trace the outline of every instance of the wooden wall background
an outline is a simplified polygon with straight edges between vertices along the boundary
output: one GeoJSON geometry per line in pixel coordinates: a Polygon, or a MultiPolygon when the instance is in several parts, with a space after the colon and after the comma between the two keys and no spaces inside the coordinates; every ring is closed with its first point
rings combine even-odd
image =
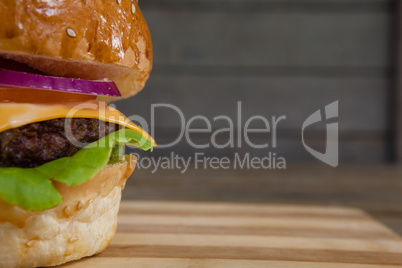
{"type": "MultiPolygon", "coordinates": [[[[242,101],[244,120],[253,115],[274,116],[287,115],[287,120],[280,124],[277,149],[273,150],[291,162],[317,162],[304,149],[301,142],[301,127],[304,120],[315,111],[334,101],[339,100],[340,152],[341,163],[380,163],[392,160],[393,152],[393,113],[395,58],[396,1],[380,0],[143,0],[140,5],[150,27],[154,46],[154,70],[144,90],[132,99],[117,102],[117,106],[127,115],[137,114],[146,118],[150,123],[150,104],[169,103],[181,108],[187,119],[195,115],[203,115],[211,119],[219,114],[235,118],[237,101],[242,101]]],[[[156,113],[156,131],[154,135],[159,143],[174,140],[178,133],[179,119],[173,111],[156,113]]],[[[208,148],[203,151],[208,155],[233,156],[234,152],[250,152],[254,155],[266,155],[267,150],[258,150],[243,146],[242,148],[208,148]]],[[[309,142],[318,148],[323,148],[325,136],[325,124],[318,124],[308,132],[309,142]]],[[[172,151],[183,156],[193,156],[194,150],[184,140],[172,149],[155,150],[152,156],[167,155],[172,151]]],[[[193,140],[203,144],[210,140],[210,134],[193,136],[193,140]]],[[[267,140],[266,135],[254,135],[253,141],[262,143],[267,140]]],[[[215,123],[214,128],[228,127],[215,123]]]]}

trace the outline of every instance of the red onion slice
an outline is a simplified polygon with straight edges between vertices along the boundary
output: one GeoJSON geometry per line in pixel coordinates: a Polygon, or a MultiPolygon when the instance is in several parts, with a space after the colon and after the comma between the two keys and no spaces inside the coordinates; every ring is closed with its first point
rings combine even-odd
{"type": "Polygon", "coordinates": [[[121,94],[114,82],[110,80],[87,80],[71,78],[56,77],[13,71],[2,69],[0,69],[0,85],[7,86],[39,89],[60,91],[72,93],[108,96],[117,97],[121,97],[121,94]]]}

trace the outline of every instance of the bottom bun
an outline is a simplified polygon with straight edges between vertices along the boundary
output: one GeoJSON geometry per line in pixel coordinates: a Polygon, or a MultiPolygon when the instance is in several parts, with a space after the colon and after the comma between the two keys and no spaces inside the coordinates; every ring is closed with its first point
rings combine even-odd
{"type": "Polygon", "coordinates": [[[117,225],[117,218],[121,197],[121,191],[124,187],[126,180],[134,170],[136,161],[134,157],[126,157],[126,161],[105,167],[91,180],[79,186],[69,187],[60,183],[54,183],[63,197],[63,202],[55,208],[40,212],[28,212],[16,206],[8,204],[0,200],[0,267],[26,267],[53,266],[99,253],[108,246],[115,233],[117,225]]]}

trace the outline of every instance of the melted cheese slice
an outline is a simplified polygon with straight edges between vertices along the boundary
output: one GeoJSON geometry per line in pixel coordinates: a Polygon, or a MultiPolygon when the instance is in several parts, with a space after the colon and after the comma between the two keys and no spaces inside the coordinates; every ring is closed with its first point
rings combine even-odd
{"type": "Polygon", "coordinates": [[[103,103],[94,102],[91,102],[62,104],[37,104],[15,103],[0,103],[0,132],[32,123],[37,122],[60,118],[93,118],[108,122],[117,124],[133,130],[139,133],[148,140],[151,141],[154,146],[156,146],[155,142],[151,136],[140,127],[131,122],[130,120],[115,108],[108,106],[103,103]]]}

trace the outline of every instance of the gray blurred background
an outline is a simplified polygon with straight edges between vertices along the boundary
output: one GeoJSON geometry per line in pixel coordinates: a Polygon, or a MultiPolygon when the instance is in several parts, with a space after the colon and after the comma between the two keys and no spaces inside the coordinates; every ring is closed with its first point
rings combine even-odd
{"type": "MultiPolygon", "coordinates": [[[[118,107],[127,115],[138,114],[150,122],[151,104],[168,103],[176,106],[184,113],[186,120],[195,115],[203,115],[210,119],[219,115],[227,115],[235,120],[237,101],[242,101],[243,122],[252,115],[262,115],[266,117],[286,115],[287,119],[279,124],[277,149],[272,150],[285,157],[290,162],[302,163],[317,162],[303,147],[301,141],[301,127],[304,120],[315,111],[334,101],[339,100],[340,163],[385,163],[395,159],[393,133],[394,113],[396,37],[396,2],[387,0],[148,0],[139,2],[151,31],[154,48],[154,69],[144,90],[133,98],[117,103],[118,107]]],[[[156,127],[154,135],[158,143],[167,143],[176,139],[180,131],[180,118],[172,109],[156,109],[154,122],[156,127]]],[[[325,123],[312,125],[306,133],[306,138],[311,146],[319,150],[325,148],[325,123]]],[[[266,151],[244,146],[240,148],[208,148],[203,150],[207,155],[232,156],[234,152],[249,152],[257,156],[265,155],[266,151]]],[[[168,155],[172,150],[183,156],[194,155],[194,150],[184,139],[177,145],[168,149],[155,150],[153,156],[168,155]]],[[[192,139],[201,145],[210,141],[211,134],[193,134],[192,139]]],[[[254,143],[262,143],[268,139],[265,133],[252,135],[254,143]]],[[[222,121],[213,124],[213,130],[228,126],[222,121]]],[[[193,126],[206,127],[201,121],[195,121],[193,126]]],[[[223,133],[219,138],[224,142],[228,139],[223,133]]]]}
{"type": "MultiPolygon", "coordinates": [[[[252,115],[261,115],[268,118],[285,115],[287,119],[279,124],[277,148],[255,149],[246,146],[220,149],[212,146],[204,149],[195,149],[183,138],[176,146],[165,149],[155,149],[153,153],[141,153],[143,157],[168,156],[171,152],[184,157],[192,157],[198,151],[206,155],[232,158],[237,153],[264,157],[269,150],[287,160],[287,170],[239,169],[191,169],[183,174],[177,169],[160,169],[154,174],[151,169],[137,168],[122,194],[125,199],[199,201],[249,202],[334,205],[358,207],[368,212],[402,235],[402,167],[394,164],[402,161],[402,74],[401,67],[402,57],[400,41],[402,10],[400,1],[382,0],[140,0],[140,5],[151,30],[154,47],[154,69],[144,90],[133,98],[119,102],[118,107],[127,115],[140,115],[150,122],[151,105],[161,103],[173,104],[182,111],[186,121],[196,114],[211,118],[224,114],[235,121],[238,101],[242,103],[243,122],[252,115]],[[333,101],[339,101],[339,167],[333,168],[321,163],[306,151],[301,141],[301,130],[304,119],[333,101]]],[[[175,140],[180,132],[180,119],[173,110],[161,109],[155,112],[155,130],[152,134],[160,145],[175,140]]],[[[310,126],[305,133],[308,144],[318,151],[325,151],[326,128],[325,121],[310,126]]],[[[211,133],[191,135],[193,142],[201,144],[210,142],[211,133]]],[[[270,139],[265,132],[252,135],[254,143],[263,143],[270,139]]],[[[212,131],[228,126],[221,121],[213,124],[212,131]]],[[[228,137],[221,134],[219,143],[225,143],[228,137]]],[[[197,121],[198,126],[204,128],[202,121],[197,121]]]]}

